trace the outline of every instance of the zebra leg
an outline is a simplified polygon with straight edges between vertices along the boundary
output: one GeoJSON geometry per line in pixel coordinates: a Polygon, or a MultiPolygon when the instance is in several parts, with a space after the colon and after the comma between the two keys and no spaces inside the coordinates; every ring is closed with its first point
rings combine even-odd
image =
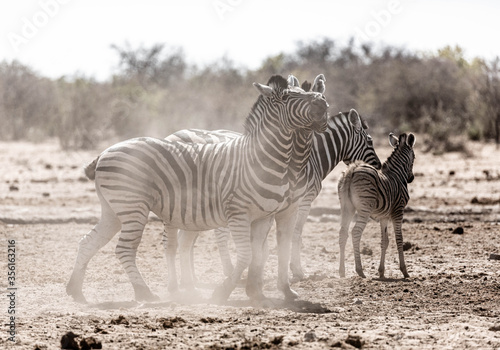
{"type": "Polygon", "coordinates": [[[246,291],[247,295],[252,299],[257,300],[262,300],[266,299],[263,293],[263,271],[266,259],[266,249],[265,249],[268,233],[273,223],[274,217],[268,217],[253,222],[251,226],[251,239],[252,257],[248,272],[246,291]]]}
{"type": "Polygon", "coordinates": [[[293,280],[300,281],[305,278],[305,274],[302,267],[301,258],[302,238],[302,234],[303,228],[305,224],[310,211],[310,205],[303,208],[301,207],[298,212],[297,219],[293,233],[292,242],[292,246],[290,267],[293,276],[293,280]]]}
{"type": "Polygon", "coordinates": [[[250,223],[248,218],[246,215],[242,217],[231,217],[229,221],[228,226],[233,238],[237,255],[236,265],[230,277],[226,278],[222,285],[218,286],[214,291],[211,299],[218,304],[227,300],[239,281],[243,272],[250,264],[252,251],[251,249],[250,230],[250,223]]]}
{"type": "Polygon", "coordinates": [[[279,290],[283,292],[286,300],[293,300],[298,298],[298,294],[290,287],[289,276],[289,268],[291,249],[291,240],[296,221],[297,213],[298,209],[296,205],[293,205],[288,209],[275,215],[277,231],[276,229],[278,252],[278,280],[277,285],[279,290]]]}
{"type": "Polygon", "coordinates": [[[89,261],[97,252],[101,248],[109,242],[116,233],[120,230],[121,224],[116,215],[109,206],[107,202],[102,197],[98,191],[98,195],[101,201],[101,218],[98,224],[80,240],[77,258],[74,267],[71,277],[66,287],[66,291],[68,295],[72,296],[75,301],[83,303],[87,303],[82,291],[83,282],[87,266],[89,261]]]}
{"type": "Polygon", "coordinates": [[[122,215],[118,214],[119,218],[122,223],[122,229],[120,234],[118,243],[115,250],[117,256],[125,270],[134,289],[136,301],[154,301],[159,300],[159,297],[153,294],[143,279],[141,274],[138,269],[136,263],[136,257],[137,249],[140,243],[145,225],[147,221],[148,214],[148,210],[140,210],[139,208],[131,212],[126,212],[122,215]]]}
{"type": "Polygon", "coordinates": [[[396,242],[399,258],[400,265],[400,269],[404,276],[404,278],[408,278],[410,277],[407,271],[406,264],[405,264],[403,247],[402,224],[402,219],[403,215],[402,213],[393,219],[393,227],[395,232],[396,242]]]}
{"type": "Polygon", "coordinates": [[[189,290],[194,290],[195,288],[194,255],[194,246],[197,239],[199,235],[199,231],[188,231],[180,230],[178,235],[179,239],[180,253],[181,286],[189,290]]]}
{"type": "Polygon", "coordinates": [[[348,233],[351,222],[355,212],[355,208],[352,205],[350,201],[343,201],[341,197],[341,226],[339,234],[340,260],[339,265],[339,276],[343,278],[345,277],[345,249],[348,237],[348,233]]]}
{"type": "Polygon", "coordinates": [[[369,219],[369,215],[364,215],[358,212],[358,218],[353,228],[352,233],[352,241],[355,259],[355,268],[358,275],[363,278],[367,278],[366,277],[363,271],[360,254],[360,242],[362,234],[364,230],[369,219]]]}
{"type": "Polygon", "coordinates": [[[178,230],[174,228],[167,228],[165,225],[162,237],[162,242],[164,247],[165,255],[167,261],[168,285],[168,289],[170,293],[174,293],[178,291],[178,287],[176,271],[176,266],[175,261],[178,245],[177,237],[178,233],[178,230]]]}
{"type": "Polygon", "coordinates": [[[387,249],[389,244],[389,240],[387,228],[388,220],[384,219],[383,218],[380,222],[381,232],[381,255],[379,268],[378,270],[380,279],[384,279],[385,278],[384,274],[385,270],[385,258],[387,249]]]}
{"type": "Polygon", "coordinates": [[[230,237],[230,231],[226,228],[222,227],[214,230],[215,237],[217,244],[223,268],[223,272],[226,277],[230,276],[234,269],[229,252],[228,244],[230,237]]]}

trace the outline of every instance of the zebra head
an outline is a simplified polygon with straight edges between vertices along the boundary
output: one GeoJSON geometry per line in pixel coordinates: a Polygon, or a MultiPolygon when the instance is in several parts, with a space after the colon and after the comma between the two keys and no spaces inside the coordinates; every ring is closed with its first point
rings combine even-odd
{"type": "MultiPolygon", "coordinates": [[[[390,145],[394,148],[393,154],[389,158],[394,158],[398,165],[403,170],[402,175],[406,176],[407,183],[410,183],[414,180],[413,167],[415,156],[413,148],[415,144],[415,138],[414,134],[410,133],[406,134],[406,133],[401,134],[398,139],[393,133],[389,133],[389,141],[390,145]]],[[[388,163],[389,159],[388,160],[384,165],[388,163]]]]}
{"type": "Polygon", "coordinates": [[[350,135],[350,139],[345,141],[348,145],[343,159],[344,163],[348,165],[357,160],[361,160],[373,166],[377,169],[381,168],[382,164],[373,147],[373,139],[368,133],[368,126],[366,122],[355,109],[351,109],[348,113],[341,113],[342,114],[347,114],[347,128],[351,129],[350,135]]]}
{"type": "Polygon", "coordinates": [[[278,75],[272,76],[266,85],[257,83],[253,84],[263,97],[268,109],[279,115],[281,125],[290,131],[301,129],[308,129],[318,132],[324,132],[327,127],[327,114],[328,104],[323,94],[325,90],[325,78],[322,73],[315,78],[316,91],[307,92],[302,89],[297,78],[291,75],[287,80],[278,75]]]}

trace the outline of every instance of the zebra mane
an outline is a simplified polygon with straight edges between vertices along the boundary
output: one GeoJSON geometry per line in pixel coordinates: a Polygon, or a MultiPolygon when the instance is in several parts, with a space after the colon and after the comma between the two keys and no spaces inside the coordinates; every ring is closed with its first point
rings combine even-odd
{"type": "Polygon", "coordinates": [[[307,92],[311,91],[312,86],[311,82],[310,84],[307,80],[303,82],[301,86],[302,89],[307,92]]]}
{"type": "MultiPolygon", "coordinates": [[[[245,134],[252,132],[255,128],[263,114],[261,110],[259,110],[259,105],[263,103],[264,96],[260,95],[257,100],[252,107],[249,114],[245,120],[244,125],[245,134]]],[[[273,88],[273,90],[280,92],[288,88],[288,81],[280,75],[274,75],[268,80],[267,85],[273,88]]]]}
{"type": "Polygon", "coordinates": [[[267,85],[271,87],[273,87],[274,90],[276,90],[280,91],[288,88],[288,81],[280,75],[273,75],[268,81],[267,85]]]}

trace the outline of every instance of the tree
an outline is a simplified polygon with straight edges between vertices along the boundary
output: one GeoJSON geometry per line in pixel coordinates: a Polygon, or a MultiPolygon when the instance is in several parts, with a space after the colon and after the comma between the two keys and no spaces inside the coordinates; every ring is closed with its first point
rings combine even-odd
{"type": "Polygon", "coordinates": [[[123,72],[128,78],[137,80],[144,88],[152,85],[156,85],[164,87],[168,86],[173,82],[182,77],[186,71],[187,65],[184,59],[184,55],[181,49],[171,49],[171,52],[166,55],[162,54],[165,48],[165,44],[156,44],[149,48],[141,47],[137,49],[133,50],[127,42],[124,48],[114,45],[110,47],[118,52],[120,59],[119,65],[123,72]]]}
{"type": "Polygon", "coordinates": [[[490,130],[493,130],[493,136],[498,147],[500,143],[500,59],[498,56],[496,59],[484,65],[483,78],[483,83],[480,89],[482,98],[487,107],[488,122],[490,125],[490,130]]]}

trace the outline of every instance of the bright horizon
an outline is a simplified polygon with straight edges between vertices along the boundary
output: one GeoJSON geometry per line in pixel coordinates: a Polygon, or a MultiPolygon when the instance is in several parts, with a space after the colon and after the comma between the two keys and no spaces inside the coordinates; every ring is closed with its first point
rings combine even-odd
{"type": "Polygon", "coordinates": [[[141,45],[147,47],[159,43],[165,43],[167,48],[182,48],[188,63],[200,66],[214,63],[224,57],[245,68],[255,69],[268,57],[282,53],[293,53],[299,41],[306,42],[328,37],[341,46],[354,37],[356,45],[371,41],[376,48],[382,45],[389,45],[417,52],[434,52],[448,45],[462,47],[468,59],[479,57],[490,60],[500,55],[500,50],[491,39],[500,29],[500,24],[496,18],[500,11],[500,3],[493,0],[466,1],[432,0],[389,0],[321,1],[247,0],[196,0],[168,3],[154,0],[136,1],[109,0],[105,2],[69,0],[31,0],[1,5],[0,20],[2,35],[0,41],[0,61],[17,60],[44,76],[55,78],[80,74],[102,80],[109,79],[118,68],[119,55],[109,47],[113,44],[123,47],[127,41],[134,50],[141,45]]]}

